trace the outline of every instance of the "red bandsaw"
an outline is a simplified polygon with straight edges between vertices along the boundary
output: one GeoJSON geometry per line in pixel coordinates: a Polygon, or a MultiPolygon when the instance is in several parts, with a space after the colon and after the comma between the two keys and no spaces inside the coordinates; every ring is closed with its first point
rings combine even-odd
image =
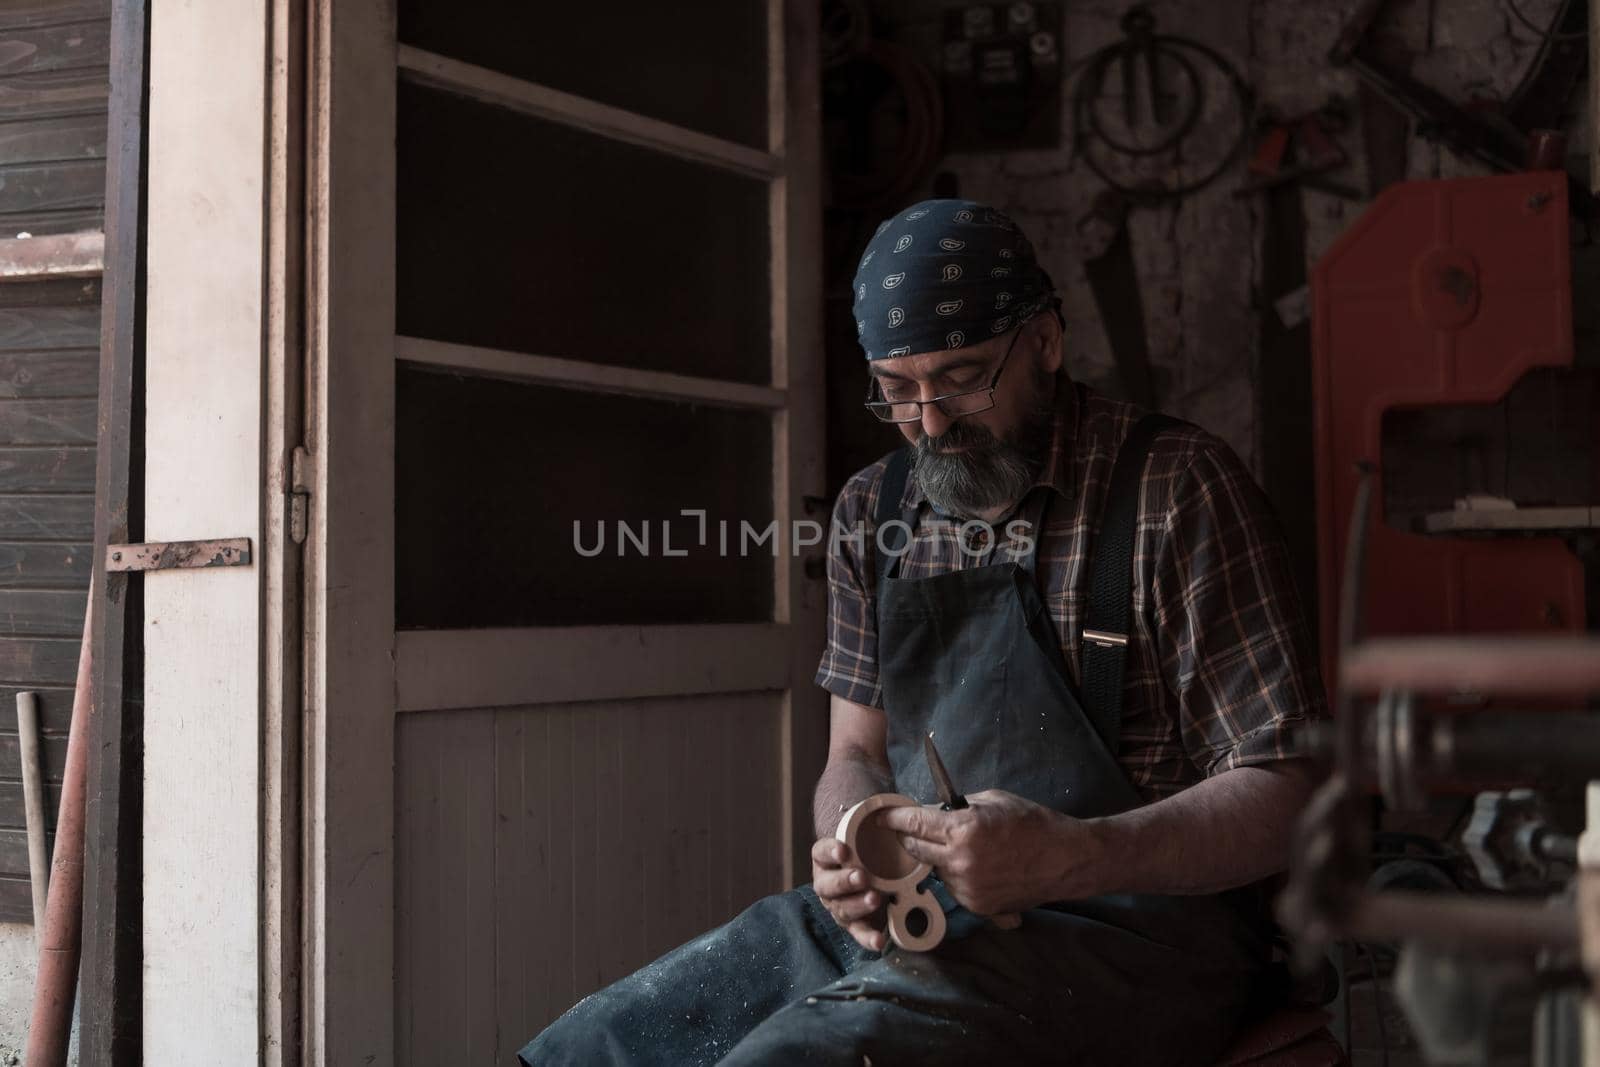
{"type": "MultiPolygon", "coordinates": [[[[1542,535],[1537,521],[1518,536],[1461,537],[1418,531],[1425,526],[1461,529],[1483,520],[1445,511],[1430,517],[1399,513],[1384,484],[1398,485],[1384,437],[1385,420],[1415,418],[1423,409],[1498,404],[1530,370],[1573,365],[1567,176],[1557,170],[1468,179],[1412,182],[1389,187],[1316,265],[1312,278],[1314,402],[1320,613],[1325,678],[1337,679],[1337,610],[1359,462],[1374,466],[1376,518],[1368,538],[1362,628],[1367,635],[1579,632],[1586,626],[1583,565],[1559,535],[1542,535]]],[[[1441,493],[1453,493],[1471,478],[1450,485],[1448,447],[1419,446],[1409,444],[1420,467],[1440,471],[1441,493]]],[[[1592,484],[1578,507],[1561,509],[1582,519],[1596,515],[1592,484]]],[[[1518,520],[1485,514],[1502,534],[1518,520]]]]}

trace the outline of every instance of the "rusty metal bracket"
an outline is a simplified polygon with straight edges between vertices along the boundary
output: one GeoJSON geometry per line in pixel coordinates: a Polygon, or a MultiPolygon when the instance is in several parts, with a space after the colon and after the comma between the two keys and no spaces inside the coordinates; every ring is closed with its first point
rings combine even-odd
{"type": "Polygon", "coordinates": [[[250,538],[232,538],[199,541],[157,542],[138,544],[113,544],[106,547],[106,571],[123,572],[247,565],[252,562],[250,538]]]}

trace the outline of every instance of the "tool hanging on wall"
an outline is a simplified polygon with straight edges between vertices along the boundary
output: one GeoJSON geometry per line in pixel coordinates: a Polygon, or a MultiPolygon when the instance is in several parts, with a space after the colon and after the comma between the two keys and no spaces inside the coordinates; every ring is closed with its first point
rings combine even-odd
{"type": "Polygon", "coordinates": [[[1120,21],[1125,37],[1087,56],[1073,94],[1074,154],[1109,187],[1078,223],[1079,254],[1112,355],[1123,397],[1145,408],[1154,408],[1158,400],[1145,326],[1143,302],[1127,227],[1128,212],[1136,206],[1185,196],[1209,185],[1241,155],[1252,125],[1253,95],[1233,64],[1214,49],[1188,37],[1157,33],[1155,18],[1145,6],[1131,7],[1120,21]],[[1232,106],[1215,104],[1219,90],[1232,106]]]}
{"type": "Polygon", "coordinates": [[[1092,296],[1104,330],[1125,398],[1141,407],[1154,410],[1156,398],[1144,320],[1144,308],[1126,222],[1130,204],[1118,191],[1107,189],[1098,194],[1089,213],[1077,222],[1079,253],[1092,296]]]}
{"type": "Polygon", "coordinates": [[[1214,181],[1241,153],[1251,128],[1253,94],[1235,67],[1218,51],[1192,38],[1156,33],[1155,17],[1144,6],[1134,6],[1120,22],[1126,37],[1090,55],[1073,94],[1075,154],[1103,181],[1132,200],[1156,199],[1190,194],[1214,181]],[[1211,118],[1207,86],[1221,83],[1233,103],[1220,120],[1211,118]]]}
{"type": "MultiPolygon", "coordinates": [[[[1564,108],[1587,68],[1588,0],[1563,0],[1549,30],[1542,35],[1540,51],[1504,106],[1489,110],[1465,107],[1385,62],[1372,45],[1370,31],[1390,0],[1364,0],[1344,27],[1328,57],[1333,64],[1350,68],[1365,84],[1415,120],[1415,134],[1505,174],[1529,168],[1529,137],[1535,130],[1560,128],[1564,108]]],[[[1587,219],[1593,215],[1593,198],[1584,184],[1569,180],[1569,200],[1573,216],[1587,219]]],[[[1527,23],[1517,7],[1517,16],[1527,23]]]]}
{"type": "Polygon", "coordinates": [[[1329,179],[1326,174],[1345,165],[1349,157],[1334,137],[1348,127],[1348,115],[1342,100],[1333,98],[1319,110],[1299,117],[1286,119],[1269,115],[1258,125],[1257,147],[1247,166],[1248,179],[1235,191],[1235,195],[1243,196],[1291,182],[1349,200],[1361,200],[1362,193],[1352,186],[1329,179]]]}

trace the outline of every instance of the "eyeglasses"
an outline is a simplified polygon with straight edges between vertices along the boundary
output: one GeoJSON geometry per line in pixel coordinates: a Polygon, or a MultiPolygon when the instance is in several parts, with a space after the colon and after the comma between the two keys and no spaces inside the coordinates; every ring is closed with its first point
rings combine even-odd
{"type": "Polygon", "coordinates": [[[897,400],[876,397],[880,390],[879,379],[873,378],[869,384],[868,398],[865,405],[879,420],[890,423],[908,423],[920,421],[924,404],[933,404],[946,418],[957,419],[982,412],[995,407],[994,393],[1010,354],[1023,330],[1020,325],[1015,331],[1000,362],[987,386],[978,389],[942,395],[926,400],[897,400]]]}

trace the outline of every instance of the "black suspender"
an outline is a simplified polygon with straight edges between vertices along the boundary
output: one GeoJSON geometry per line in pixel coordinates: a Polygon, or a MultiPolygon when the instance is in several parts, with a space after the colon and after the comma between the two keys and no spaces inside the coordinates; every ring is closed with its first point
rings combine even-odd
{"type": "Polygon", "coordinates": [[[1117,453],[1104,503],[1100,526],[1090,553],[1087,608],[1081,636],[1081,687],[1085,710],[1116,752],[1119,736],[1126,650],[1129,632],[1135,532],[1143,469],[1151,444],[1159,433],[1180,423],[1169,416],[1154,413],[1146,415],[1132,428],[1117,453]]]}
{"type": "MultiPolygon", "coordinates": [[[[1088,599],[1081,639],[1081,693],[1086,713],[1115,751],[1120,725],[1126,650],[1130,625],[1134,542],[1142,476],[1150,446],[1161,432],[1182,423],[1168,416],[1151,412],[1135,424],[1118,450],[1089,562],[1088,599]]],[[[875,528],[881,530],[892,521],[901,519],[900,503],[911,468],[912,451],[904,447],[891,454],[881,482],[874,515],[875,528]]],[[[911,534],[898,525],[885,530],[882,542],[887,551],[874,550],[880,590],[897,554],[911,534]]]]}

